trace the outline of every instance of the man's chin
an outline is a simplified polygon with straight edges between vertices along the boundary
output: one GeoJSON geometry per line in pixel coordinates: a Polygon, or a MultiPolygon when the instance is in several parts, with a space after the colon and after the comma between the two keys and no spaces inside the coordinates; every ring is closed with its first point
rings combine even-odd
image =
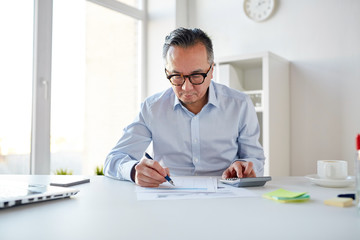
{"type": "Polygon", "coordinates": [[[184,104],[191,104],[195,102],[194,98],[181,98],[180,101],[184,104]]]}

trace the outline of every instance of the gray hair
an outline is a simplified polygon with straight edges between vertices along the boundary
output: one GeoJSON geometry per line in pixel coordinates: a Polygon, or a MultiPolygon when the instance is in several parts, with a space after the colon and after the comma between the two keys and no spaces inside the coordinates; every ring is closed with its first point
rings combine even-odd
{"type": "Polygon", "coordinates": [[[173,46],[177,46],[183,48],[191,47],[199,43],[203,44],[205,46],[207,53],[207,59],[209,64],[213,64],[214,60],[214,58],[213,47],[212,42],[208,35],[200,29],[196,28],[192,29],[188,29],[184,28],[181,27],[174,30],[165,38],[165,42],[163,46],[163,58],[166,63],[166,61],[167,53],[170,47],[173,46]]]}

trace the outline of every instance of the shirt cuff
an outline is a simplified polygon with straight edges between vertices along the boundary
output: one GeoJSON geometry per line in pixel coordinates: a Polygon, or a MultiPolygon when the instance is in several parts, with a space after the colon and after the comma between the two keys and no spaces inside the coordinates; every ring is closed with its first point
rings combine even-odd
{"type": "Polygon", "coordinates": [[[133,168],[138,164],[138,161],[134,160],[130,161],[129,161],[121,165],[120,166],[119,170],[120,172],[120,176],[123,176],[124,179],[129,181],[134,182],[131,177],[131,173],[133,168]]]}

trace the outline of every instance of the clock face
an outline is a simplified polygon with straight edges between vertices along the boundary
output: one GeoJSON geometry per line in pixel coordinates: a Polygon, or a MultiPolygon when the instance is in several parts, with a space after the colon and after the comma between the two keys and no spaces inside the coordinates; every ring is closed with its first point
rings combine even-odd
{"type": "Polygon", "coordinates": [[[275,0],[244,0],[244,11],[247,16],[251,19],[258,22],[265,20],[270,17],[274,10],[275,6],[275,0]]]}

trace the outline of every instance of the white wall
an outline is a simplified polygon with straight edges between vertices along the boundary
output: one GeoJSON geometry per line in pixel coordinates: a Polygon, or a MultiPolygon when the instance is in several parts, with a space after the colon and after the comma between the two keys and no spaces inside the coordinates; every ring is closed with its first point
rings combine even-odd
{"type": "MultiPolygon", "coordinates": [[[[213,40],[215,57],[219,57],[265,51],[270,51],[287,59],[291,62],[290,80],[291,108],[291,175],[304,175],[316,172],[316,159],[344,159],[349,161],[350,172],[353,165],[355,150],[355,135],[360,132],[360,29],[360,1],[354,0],[277,0],[278,5],[276,12],[272,18],[262,23],[256,23],[246,18],[243,12],[243,1],[235,0],[194,0],[188,2],[189,15],[188,20],[189,26],[202,28],[213,40]]],[[[154,28],[149,30],[149,35],[156,35],[150,43],[150,68],[156,69],[148,72],[154,76],[149,76],[150,94],[169,86],[163,84],[165,78],[162,74],[162,60],[158,60],[165,35],[175,27],[174,16],[169,16],[163,20],[162,27],[154,32],[154,28]]],[[[174,14],[174,3],[171,10],[174,14]]],[[[169,1],[161,1],[162,4],[169,1]]],[[[157,19],[158,23],[162,21],[157,19]]]]}

